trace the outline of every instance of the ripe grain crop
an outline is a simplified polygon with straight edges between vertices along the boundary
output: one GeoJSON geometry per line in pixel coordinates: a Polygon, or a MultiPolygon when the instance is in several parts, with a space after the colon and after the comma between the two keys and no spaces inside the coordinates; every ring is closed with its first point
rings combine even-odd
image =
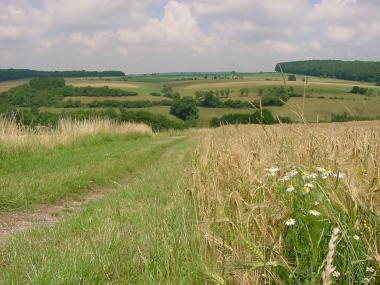
{"type": "Polygon", "coordinates": [[[48,147],[53,147],[57,145],[70,143],[81,137],[90,135],[103,134],[151,134],[152,132],[151,128],[145,124],[135,123],[120,123],[107,119],[96,119],[98,118],[80,121],[67,119],[63,119],[58,123],[57,127],[46,127],[34,128],[23,126],[12,119],[0,118],[0,144],[7,147],[16,147],[20,146],[35,147],[43,146],[48,147]]]}
{"type": "Polygon", "coordinates": [[[322,274],[329,284],[374,284],[379,281],[380,259],[379,249],[380,209],[380,122],[357,122],[351,123],[279,125],[271,126],[252,125],[242,126],[225,126],[217,129],[204,136],[195,152],[193,166],[193,195],[199,221],[199,228],[204,237],[204,255],[209,265],[206,274],[212,281],[223,284],[322,284],[322,274]]]}

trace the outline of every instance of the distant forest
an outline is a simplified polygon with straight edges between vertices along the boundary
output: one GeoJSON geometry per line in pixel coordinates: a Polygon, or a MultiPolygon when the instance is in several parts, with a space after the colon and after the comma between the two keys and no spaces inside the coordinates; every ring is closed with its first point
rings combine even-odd
{"type": "Polygon", "coordinates": [[[120,71],[83,71],[85,70],[79,71],[40,71],[25,69],[0,69],[0,82],[3,81],[21,79],[25,78],[40,77],[100,77],[121,76],[125,76],[125,73],[120,71]]]}
{"type": "Polygon", "coordinates": [[[375,82],[380,83],[380,61],[351,61],[329,60],[309,60],[307,61],[303,61],[285,62],[277,64],[274,71],[281,72],[280,65],[284,73],[292,73],[305,75],[327,77],[348,80],[375,82]]]}

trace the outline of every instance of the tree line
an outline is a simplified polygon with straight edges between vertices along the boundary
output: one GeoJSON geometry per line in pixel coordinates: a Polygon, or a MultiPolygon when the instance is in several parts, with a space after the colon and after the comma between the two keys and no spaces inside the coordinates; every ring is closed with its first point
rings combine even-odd
{"type": "Polygon", "coordinates": [[[291,73],[307,75],[334,78],[348,80],[372,82],[380,84],[380,61],[352,61],[330,60],[309,60],[305,61],[282,62],[276,65],[275,70],[277,72],[291,73]]]}
{"type": "Polygon", "coordinates": [[[121,76],[125,76],[125,73],[121,71],[87,71],[83,70],[79,71],[80,70],[66,71],[40,71],[28,69],[0,69],[0,81],[3,81],[20,79],[36,77],[106,77],[121,76]]]}

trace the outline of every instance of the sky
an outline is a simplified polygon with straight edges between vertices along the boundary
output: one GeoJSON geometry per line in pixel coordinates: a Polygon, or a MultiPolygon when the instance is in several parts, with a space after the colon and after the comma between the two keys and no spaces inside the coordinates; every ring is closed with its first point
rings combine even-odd
{"type": "Polygon", "coordinates": [[[141,73],[187,71],[273,71],[276,62],[312,59],[380,60],[380,0],[0,0],[0,68],[26,68],[42,70],[119,70],[129,73],[141,73]]]}

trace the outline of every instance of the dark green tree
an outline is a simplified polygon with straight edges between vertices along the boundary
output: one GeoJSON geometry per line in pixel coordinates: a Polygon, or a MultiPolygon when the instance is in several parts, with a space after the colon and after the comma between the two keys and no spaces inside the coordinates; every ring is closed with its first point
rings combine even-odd
{"type": "Polygon", "coordinates": [[[183,120],[194,120],[198,118],[198,110],[196,102],[192,97],[185,97],[178,99],[174,100],[174,101],[170,109],[170,113],[175,116],[183,120]]]}
{"type": "Polygon", "coordinates": [[[218,107],[221,103],[221,100],[217,97],[215,96],[213,91],[207,91],[206,93],[205,91],[203,98],[199,100],[199,105],[204,106],[202,107],[214,108],[218,107]]]}

